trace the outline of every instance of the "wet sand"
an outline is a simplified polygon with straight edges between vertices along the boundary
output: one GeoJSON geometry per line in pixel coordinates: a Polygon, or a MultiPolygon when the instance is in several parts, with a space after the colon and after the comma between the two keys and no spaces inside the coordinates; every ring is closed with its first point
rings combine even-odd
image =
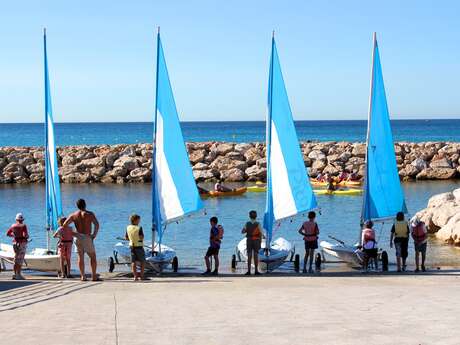
{"type": "Polygon", "coordinates": [[[460,269],[442,269],[422,274],[365,274],[354,272],[331,271],[313,275],[285,275],[281,273],[254,277],[244,277],[230,274],[217,277],[203,277],[190,274],[156,277],[144,282],[132,282],[123,273],[103,274],[104,281],[95,283],[75,280],[61,281],[41,276],[29,276],[26,282],[11,281],[9,272],[0,273],[0,323],[5,330],[16,330],[18,322],[24,326],[24,332],[4,331],[2,338],[10,343],[33,344],[257,344],[457,344],[460,333],[458,324],[460,269]]]}

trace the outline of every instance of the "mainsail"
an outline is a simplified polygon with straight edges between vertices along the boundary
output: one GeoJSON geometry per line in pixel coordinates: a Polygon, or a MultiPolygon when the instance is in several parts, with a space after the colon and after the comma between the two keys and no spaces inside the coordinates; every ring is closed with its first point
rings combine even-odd
{"type": "Polygon", "coordinates": [[[59,217],[62,216],[62,207],[60,187],[56,151],[54,132],[54,127],[50,89],[50,84],[48,70],[47,50],[46,41],[46,30],[44,30],[44,71],[45,93],[45,148],[44,152],[45,158],[45,188],[46,200],[45,204],[46,210],[46,226],[47,230],[52,231],[58,228],[57,222],[59,217]]]}
{"type": "Polygon", "coordinates": [[[377,41],[375,32],[373,39],[374,40],[372,63],[371,86],[368,119],[368,125],[366,157],[365,188],[361,221],[372,220],[382,221],[388,219],[394,218],[397,212],[407,212],[405,201],[399,178],[395,155],[394,146],[387,104],[377,41]]]}
{"type": "Polygon", "coordinates": [[[299,213],[311,210],[317,207],[316,199],[308,179],[294,124],[291,110],[282,74],[274,37],[273,36],[269,76],[268,109],[266,128],[267,183],[266,204],[266,209],[264,217],[264,227],[267,233],[267,248],[269,248],[272,237],[273,222],[293,216],[299,213]]]}
{"type": "Polygon", "coordinates": [[[153,229],[158,233],[158,243],[161,244],[165,225],[170,222],[202,208],[202,202],[198,192],[185,146],[172,90],[167,69],[159,32],[157,38],[156,100],[154,126],[152,184],[152,217],[153,229]]]}

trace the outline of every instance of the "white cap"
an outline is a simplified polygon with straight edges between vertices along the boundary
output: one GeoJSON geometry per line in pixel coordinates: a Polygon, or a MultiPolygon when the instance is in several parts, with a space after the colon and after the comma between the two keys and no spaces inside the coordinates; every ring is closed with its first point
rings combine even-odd
{"type": "Polygon", "coordinates": [[[18,213],[15,218],[15,220],[23,221],[24,219],[24,217],[22,213],[18,213]]]}

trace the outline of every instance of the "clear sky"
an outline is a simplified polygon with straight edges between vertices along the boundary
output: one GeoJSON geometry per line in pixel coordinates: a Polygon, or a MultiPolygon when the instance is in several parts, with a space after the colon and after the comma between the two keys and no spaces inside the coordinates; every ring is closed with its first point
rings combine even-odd
{"type": "Polygon", "coordinates": [[[271,32],[275,29],[279,55],[295,119],[365,119],[367,115],[372,32],[377,30],[390,112],[394,118],[460,118],[460,1],[411,0],[381,1],[274,1],[270,0],[232,1],[116,1],[3,1],[0,13],[1,46],[0,61],[0,122],[41,122],[43,117],[43,74],[42,27],[47,26],[48,53],[55,122],[97,121],[150,121],[154,109],[155,27],[161,25],[163,45],[179,113],[182,120],[263,120],[265,115],[271,32]]]}

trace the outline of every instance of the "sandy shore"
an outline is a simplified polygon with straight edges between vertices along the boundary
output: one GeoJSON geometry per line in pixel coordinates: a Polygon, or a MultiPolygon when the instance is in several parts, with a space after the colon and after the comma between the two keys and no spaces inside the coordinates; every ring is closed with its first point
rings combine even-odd
{"type": "Polygon", "coordinates": [[[224,276],[215,278],[186,276],[154,278],[147,282],[135,283],[114,274],[101,283],[85,283],[33,277],[24,283],[7,280],[10,273],[1,273],[0,278],[0,322],[3,329],[2,339],[12,344],[256,344],[459,344],[458,314],[460,303],[457,297],[460,271],[447,269],[422,275],[408,274],[365,275],[358,273],[331,272],[313,276],[266,276],[258,277],[224,276]],[[15,331],[20,324],[23,331],[15,331]]]}

